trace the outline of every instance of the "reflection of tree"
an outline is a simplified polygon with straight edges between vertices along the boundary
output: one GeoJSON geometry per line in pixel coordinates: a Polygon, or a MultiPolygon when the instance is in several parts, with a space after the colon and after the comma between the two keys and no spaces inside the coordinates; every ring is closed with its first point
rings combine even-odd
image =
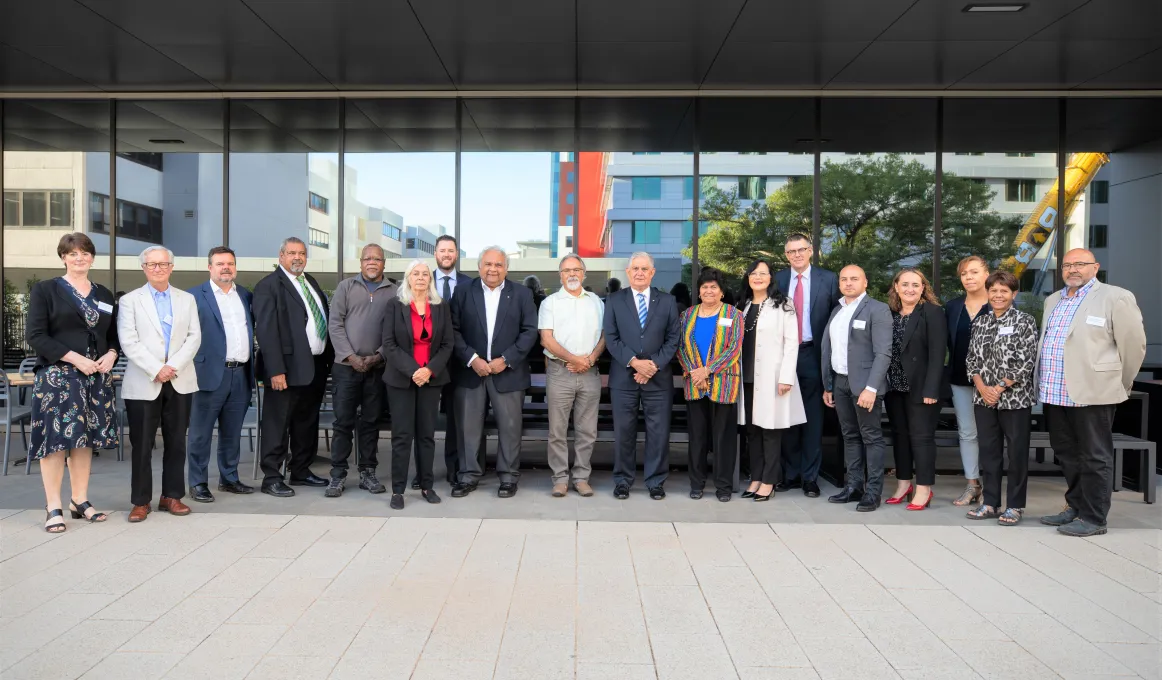
{"type": "MultiPolygon", "coordinates": [[[[836,271],[848,263],[860,264],[868,273],[870,291],[878,297],[885,293],[895,272],[902,266],[913,265],[930,272],[933,235],[934,171],[915,160],[905,161],[897,153],[876,157],[859,157],[839,163],[826,161],[821,168],[821,214],[822,244],[817,244],[823,266],[836,271]]],[[[703,204],[702,215],[712,226],[699,240],[699,262],[739,275],[755,257],[765,256],[781,267],[786,265],[783,244],[789,233],[800,232],[810,235],[812,227],[813,179],[808,177],[785,185],[744,209],[735,191],[711,191],[703,204]]],[[[955,268],[960,258],[976,253],[994,264],[1010,252],[1020,219],[1000,215],[989,208],[995,193],[981,182],[946,172],[943,177],[942,292],[948,298],[961,289],[955,268]]]]}

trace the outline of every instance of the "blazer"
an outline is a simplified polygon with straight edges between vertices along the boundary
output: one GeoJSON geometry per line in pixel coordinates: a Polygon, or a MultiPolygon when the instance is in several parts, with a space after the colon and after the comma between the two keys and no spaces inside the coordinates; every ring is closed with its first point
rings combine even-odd
{"type": "Polygon", "coordinates": [[[177,376],[170,383],[179,394],[189,394],[198,391],[198,380],[192,361],[200,346],[201,336],[199,317],[195,300],[191,294],[170,285],[172,324],[168,358],[160,319],[152,295],[153,288],[148,284],[129,292],[121,298],[117,320],[119,337],[123,352],[129,361],[122,382],[122,395],[123,399],[152,400],[159,396],[163,385],[154,379],[163,366],[168,365],[177,370],[177,376]]]}
{"type": "Polygon", "coordinates": [[[940,306],[921,301],[915,308],[905,324],[900,354],[900,362],[909,384],[909,400],[920,404],[924,398],[941,399],[945,373],[944,368],[948,335],[946,315],[940,306]]]}
{"type": "Polygon", "coordinates": [[[70,350],[84,356],[91,344],[95,348],[97,359],[112,349],[121,352],[118,340],[116,319],[118,306],[111,291],[97,283],[92,283],[94,299],[109,306],[109,312],[99,310],[99,321],[93,329],[89,328],[78,306],[78,302],[59,277],[37,282],[30,291],[26,325],[26,340],[37,356],[37,368],[58,363],[70,350]]]}
{"type": "MultiPolygon", "coordinates": [[[[1091,405],[1116,404],[1126,400],[1146,355],[1146,337],[1142,314],[1132,293],[1125,289],[1095,281],[1077,310],[1069,327],[1064,350],[1065,380],[1070,400],[1078,404],[1091,405]]],[[[1043,322],[1047,326],[1053,310],[1061,299],[1062,291],[1056,291],[1045,300],[1043,322]]],[[[1043,352],[1045,335],[1043,330],[1040,344],[1043,352]]]]}
{"type": "Polygon", "coordinates": [[[742,348],[743,318],[738,309],[723,303],[716,317],[714,341],[708,352],[710,382],[708,391],[699,391],[688,377],[692,370],[702,367],[701,349],[695,341],[695,328],[700,305],[694,305],[681,314],[679,324],[682,329],[682,339],[678,355],[685,376],[684,393],[687,402],[706,397],[717,403],[732,404],[738,400],[741,377],[740,357],[742,348]]]}
{"type": "MultiPolygon", "coordinates": [[[[388,302],[382,325],[383,344],[380,352],[385,359],[383,381],[388,387],[407,388],[413,385],[411,377],[420,367],[412,355],[414,349],[411,306],[403,304],[397,297],[388,302]]],[[[451,303],[446,302],[428,305],[432,323],[431,340],[431,349],[428,367],[433,373],[428,385],[443,386],[451,381],[448,363],[452,356],[455,342],[452,321],[451,303]]]]}
{"type": "MultiPolygon", "coordinates": [[[[806,422],[806,415],[797,373],[797,364],[799,348],[796,316],[790,303],[777,307],[769,297],[758,316],[754,331],[755,337],[753,398],[754,404],[750,411],[754,423],[747,423],[748,410],[745,401],[745,389],[739,397],[739,425],[752,424],[764,429],[783,429],[806,422]],[[792,390],[783,396],[778,393],[778,384],[792,384],[792,390]]],[[[752,303],[748,300],[742,311],[744,321],[752,303]]]]}
{"type": "MultiPolygon", "coordinates": [[[[814,345],[819,347],[833,310],[839,306],[840,293],[838,286],[838,277],[834,272],[812,265],[810,272],[810,305],[810,324],[814,345]]],[[[793,271],[789,268],[775,273],[775,280],[782,292],[791,300],[790,282],[793,271]]]]}
{"type": "MultiPolygon", "coordinates": [[[[850,388],[857,393],[869,386],[875,389],[880,398],[887,390],[886,372],[890,364],[892,347],[892,321],[890,308],[884,303],[866,294],[857,307],[848,330],[848,373],[850,388]],[[864,328],[857,329],[855,321],[864,321],[864,328]]],[[[833,392],[835,374],[831,362],[830,319],[822,337],[821,367],[825,392],[833,392]]],[[[841,307],[837,306],[832,310],[831,319],[835,317],[841,307]]]]}
{"type": "MultiPolygon", "coordinates": [[[[507,367],[502,373],[492,376],[494,386],[502,393],[527,389],[531,383],[528,358],[537,340],[537,314],[531,291],[524,286],[507,279],[503,283],[491,344],[491,358],[504,357],[507,367]]],[[[454,353],[456,367],[453,379],[458,387],[476,388],[482,384],[482,379],[468,365],[474,353],[487,361],[489,342],[482,280],[478,278],[463,286],[458,284],[452,299],[452,320],[454,331],[454,353]]]]}
{"type": "MultiPolygon", "coordinates": [[[[215,284],[208,281],[189,290],[196,303],[202,335],[200,347],[194,357],[194,366],[200,390],[209,391],[217,389],[221,385],[226,357],[226,338],[223,319],[216,297],[215,284]]],[[[252,303],[252,295],[250,291],[235,283],[235,287],[241,300],[246,320],[247,342],[250,349],[250,359],[244,366],[248,383],[254,388],[255,378],[254,320],[251,307],[252,303]]]]}
{"type": "Polygon", "coordinates": [[[673,371],[671,364],[681,340],[680,322],[674,297],[655,288],[650,288],[650,299],[645,327],[640,324],[633,289],[628,287],[607,295],[603,324],[607,349],[612,357],[608,383],[611,389],[673,390],[673,371]],[[635,371],[628,365],[633,358],[651,359],[659,369],[654,377],[645,384],[640,386],[632,379],[635,371]]]}
{"type": "MultiPolygon", "coordinates": [[[[315,359],[312,355],[306,329],[309,312],[298,290],[293,285],[280,265],[256,284],[252,297],[252,311],[255,323],[255,333],[259,345],[263,365],[258,374],[266,380],[277,375],[285,375],[288,386],[303,386],[311,384],[315,377],[314,373],[315,359]]],[[[329,308],[328,299],[318,283],[310,274],[305,274],[306,280],[322,302],[321,310],[326,313],[329,308]]],[[[333,362],[334,350],[328,333],[322,359],[327,366],[333,362]]]]}

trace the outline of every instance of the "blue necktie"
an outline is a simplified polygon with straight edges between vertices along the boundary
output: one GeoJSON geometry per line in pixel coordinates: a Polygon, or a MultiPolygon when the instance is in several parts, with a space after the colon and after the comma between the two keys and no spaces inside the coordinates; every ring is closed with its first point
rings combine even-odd
{"type": "Polygon", "coordinates": [[[640,326],[644,329],[646,322],[647,314],[647,310],[645,302],[645,297],[643,293],[638,293],[637,296],[638,300],[637,307],[640,326]]]}

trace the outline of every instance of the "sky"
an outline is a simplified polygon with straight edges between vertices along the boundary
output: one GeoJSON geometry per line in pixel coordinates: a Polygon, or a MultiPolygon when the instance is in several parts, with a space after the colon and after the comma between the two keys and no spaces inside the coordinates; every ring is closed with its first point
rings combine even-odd
{"type": "MultiPolygon", "coordinates": [[[[514,252],[518,240],[548,240],[550,236],[550,204],[551,154],[547,152],[529,153],[464,152],[462,156],[461,248],[474,257],[484,246],[499,245],[514,252]]],[[[357,171],[356,199],[370,206],[387,208],[403,216],[405,225],[443,224],[453,234],[455,219],[455,153],[410,153],[346,154],[347,165],[357,171]]]]}

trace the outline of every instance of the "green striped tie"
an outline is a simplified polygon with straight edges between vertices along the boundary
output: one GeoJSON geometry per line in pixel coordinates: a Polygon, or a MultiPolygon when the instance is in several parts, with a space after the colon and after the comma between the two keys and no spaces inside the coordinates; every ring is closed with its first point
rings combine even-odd
{"type": "Polygon", "coordinates": [[[327,331],[327,321],[306,284],[304,275],[299,275],[296,279],[300,286],[309,308],[311,314],[313,318],[316,332],[320,339],[325,339],[327,331]]]}

